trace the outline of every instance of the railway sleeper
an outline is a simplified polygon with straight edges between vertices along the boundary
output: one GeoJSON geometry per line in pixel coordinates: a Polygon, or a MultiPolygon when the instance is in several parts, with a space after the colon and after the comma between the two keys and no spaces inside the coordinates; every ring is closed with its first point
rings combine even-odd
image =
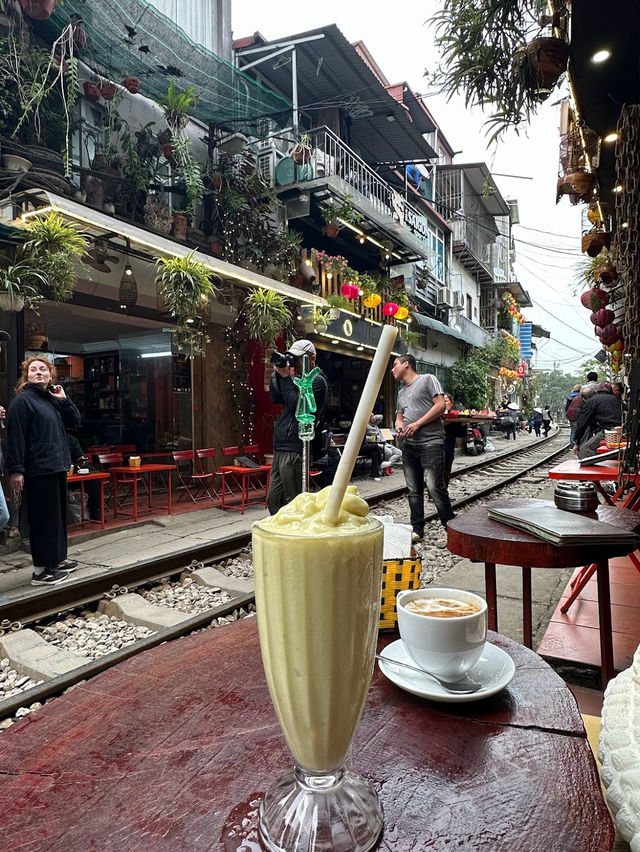
{"type": "Polygon", "coordinates": [[[61,648],[40,637],[37,632],[29,628],[25,628],[17,632],[0,637],[0,657],[8,658],[13,669],[23,675],[27,675],[34,680],[50,680],[60,675],[65,674],[91,662],[88,658],[61,648]]]}

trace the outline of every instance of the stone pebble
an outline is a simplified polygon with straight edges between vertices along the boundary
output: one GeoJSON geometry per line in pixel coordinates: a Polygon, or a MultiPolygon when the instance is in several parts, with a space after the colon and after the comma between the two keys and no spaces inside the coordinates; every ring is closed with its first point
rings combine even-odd
{"type": "Polygon", "coordinates": [[[69,615],[64,619],[36,628],[41,636],[50,643],[66,650],[92,659],[96,659],[150,635],[153,631],[145,627],[133,625],[105,614],[84,610],[81,615],[69,615]]]}
{"type": "Polygon", "coordinates": [[[3,657],[0,661],[0,700],[2,700],[39,684],[42,681],[33,680],[29,677],[21,674],[15,670],[11,668],[10,660],[3,657]]]}
{"type": "Polygon", "coordinates": [[[200,613],[221,605],[233,599],[232,595],[218,588],[202,586],[196,583],[190,578],[186,578],[181,582],[173,582],[169,580],[165,580],[160,584],[149,589],[137,590],[139,594],[152,604],[167,607],[188,613],[200,613]]]}

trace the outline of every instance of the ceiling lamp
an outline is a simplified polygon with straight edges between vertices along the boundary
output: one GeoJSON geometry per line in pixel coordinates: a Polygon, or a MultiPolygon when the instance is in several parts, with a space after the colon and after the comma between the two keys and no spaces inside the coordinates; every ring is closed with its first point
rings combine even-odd
{"type": "Polygon", "coordinates": [[[607,49],[601,49],[591,56],[591,61],[596,64],[599,64],[609,59],[611,55],[611,51],[607,49]]]}
{"type": "MultiPolygon", "coordinates": [[[[127,259],[120,282],[119,291],[119,297],[120,309],[125,310],[129,309],[137,305],[138,293],[137,282],[127,255],[127,259]]],[[[129,243],[127,240],[127,249],[129,249],[129,243]]]]}
{"type": "Polygon", "coordinates": [[[607,143],[612,143],[618,140],[619,136],[619,134],[615,131],[608,134],[604,137],[603,141],[607,143]]]}

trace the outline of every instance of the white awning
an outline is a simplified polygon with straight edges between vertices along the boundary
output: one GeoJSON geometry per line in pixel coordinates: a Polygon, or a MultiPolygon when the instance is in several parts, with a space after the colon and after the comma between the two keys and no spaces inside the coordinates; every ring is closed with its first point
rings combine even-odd
{"type": "MultiPolygon", "coordinates": [[[[139,227],[82,204],[44,190],[37,189],[15,194],[11,201],[24,209],[19,218],[24,222],[35,216],[42,216],[52,212],[60,213],[66,220],[82,225],[84,233],[110,238],[119,237],[141,247],[152,256],[168,256],[181,257],[191,254],[193,250],[188,247],[154,232],[139,227]]],[[[285,297],[302,303],[323,305],[327,304],[324,298],[298,289],[263,275],[232,264],[197,250],[192,255],[222,279],[229,279],[247,287],[273,290],[285,297]]]]}

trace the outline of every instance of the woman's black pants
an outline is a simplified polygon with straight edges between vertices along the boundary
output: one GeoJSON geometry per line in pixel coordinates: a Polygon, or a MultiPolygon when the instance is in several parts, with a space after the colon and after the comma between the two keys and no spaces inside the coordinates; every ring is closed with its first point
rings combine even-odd
{"type": "Polygon", "coordinates": [[[61,473],[34,477],[25,477],[25,490],[26,510],[30,528],[29,537],[33,564],[37,567],[54,568],[67,558],[67,471],[61,473]]]}

